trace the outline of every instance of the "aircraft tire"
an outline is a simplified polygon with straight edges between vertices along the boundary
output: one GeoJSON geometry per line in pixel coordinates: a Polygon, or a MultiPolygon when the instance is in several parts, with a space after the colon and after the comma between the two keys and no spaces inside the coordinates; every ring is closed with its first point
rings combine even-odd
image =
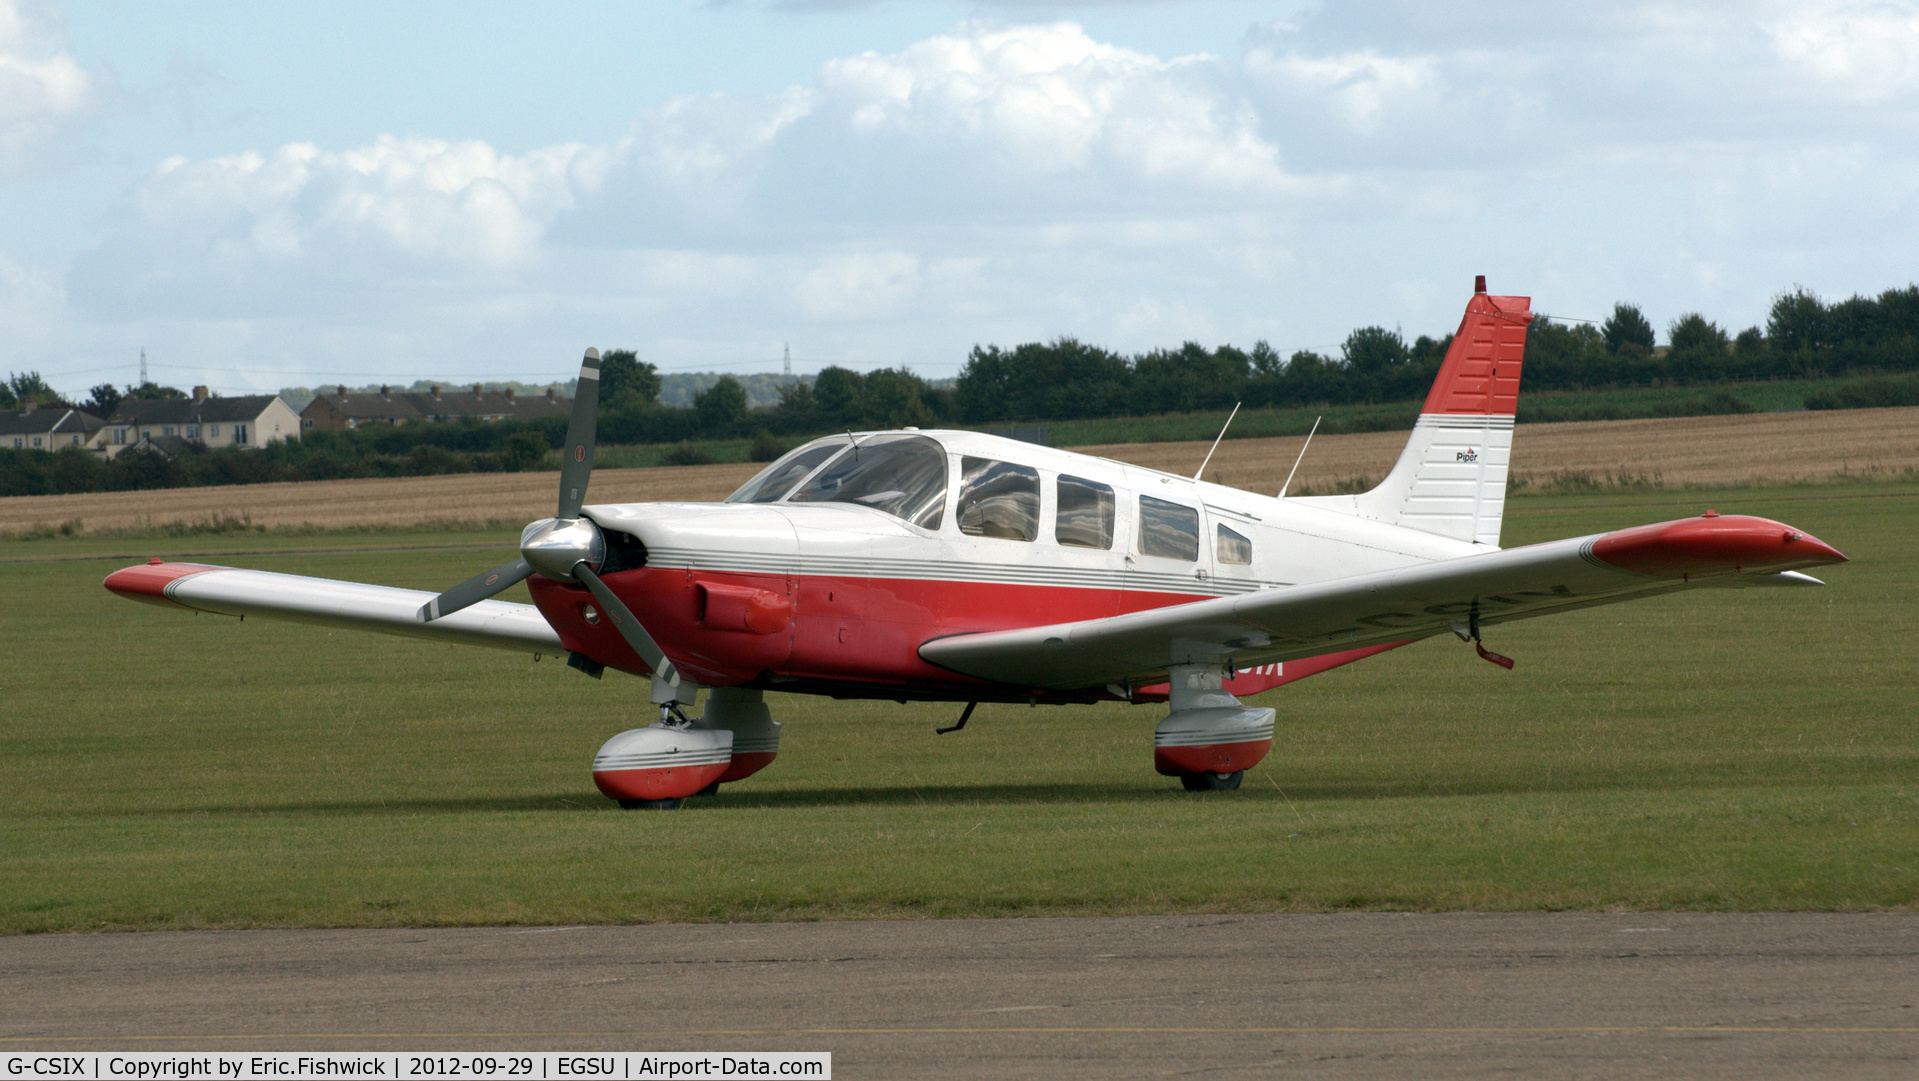
{"type": "Polygon", "coordinates": [[[707,796],[716,795],[720,789],[720,781],[715,781],[693,794],[699,796],[707,796]]]}
{"type": "Polygon", "coordinates": [[[1182,787],[1188,791],[1230,791],[1239,789],[1243,776],[1243,771],[1234,771],[1230,773],[1205,772],[1181,774],[1182,787]]]}
{"type": "Polygon", "coordinates": [[[669,810],[679,808],[683,802],[681,798],[659,799],[624,798],[617,801],[623,809],[669,810]]]}

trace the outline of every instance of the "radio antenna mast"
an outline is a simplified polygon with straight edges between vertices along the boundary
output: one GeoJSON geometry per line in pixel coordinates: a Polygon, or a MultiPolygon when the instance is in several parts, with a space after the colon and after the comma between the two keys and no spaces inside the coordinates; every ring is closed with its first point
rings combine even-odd
{"type": "Polygon", "coordinates": [[[784,376],[790,380],[792,375],[790,343],[786,343],[784,349],[784,376]]]}
{"type": "Polygon", "coordinates": [[[1320,415],[1316,420],[1306,439],[1291,471],[1279,492],[1277,497],[1283,499],[1298,468],[1301,463],[1312,438],[1324,415],[1320,415]]]}
{"type": "Polygon", "coordinates": [[[1230,425],[1242,403],[1237,402],[1223,427],[1219,435],[1203,460],[1199,469],[1194,475],[1192,479],[1196,482],[1200,481],[1205,468],[1230,425]]]}
{"type": "Polygon", "coordinates": [[[146,352],[143,345],[140,351],[140,385],[144,387],[149,383],[146,352]]]}

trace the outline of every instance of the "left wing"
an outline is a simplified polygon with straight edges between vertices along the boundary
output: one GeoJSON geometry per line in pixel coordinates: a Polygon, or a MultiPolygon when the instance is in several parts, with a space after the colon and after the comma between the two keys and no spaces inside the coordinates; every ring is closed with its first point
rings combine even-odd
{"type": "Polygon", "coordinates": [[[123,597],[162,605],[231,616],[253,616],[553,655],[566,652],[554,630],[534,606],[488,599],[427,623],[420,620],[420,608],[437,596],[431,592],[262,571],[157,561],[116,571],[104,581],[106,588],[123,597]]]}
{"type": "Polygon", "coordinates": [[[924,660],[971,676],[1024,687],[1063,690],[1161,680],[1171,664],[1224,663],[1243,668],[1425,637],[1451,630],[1472,634],[1481,626],[1705,586],[1821,584],[1797,569],[1843,562],[1846,557],[1817,539],[1767,518],[1709,515],[1403,568],[1176,605],[1103,619],[947,637],[925,643],[919,651],[924,660]]]}

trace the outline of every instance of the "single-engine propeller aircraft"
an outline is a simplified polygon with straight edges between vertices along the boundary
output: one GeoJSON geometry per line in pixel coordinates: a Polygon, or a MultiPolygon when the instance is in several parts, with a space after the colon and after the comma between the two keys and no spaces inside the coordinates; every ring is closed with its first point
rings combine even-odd
{"type": "Polygon", "coordinates": [[[555,655],[596,678],[607,667],[649,677],[658,722],[612,736],[592,763],[597,788],[626,807],[661,807],[752,775],[775,759],[781,734],[762,698],[768,689],[833,697],[963,702],[962,727],[978,702],[1168,702],[1155,734],[1155,768],[1195,790],[1232,788],[1271,748],[1275,711],[1239,699],[1425,637],[1453,632],[1491,661],[1512,665],[1480,644],[1482,630],[1501,623],[1700,587],[1820,585],[1802,569],[1846,561],[1834,548],[1792,527],[1762,518],[1716,514],[1501,550],[1498,545],[1530,298],[1488,295],[1481,277],[1398,464],[1375,489],[1355,496],[1277,497],[968,431],[871,431],[816,439],[779,458],[722,502],[584,505],[593,461],[599,353],[586,350],[564,449],[557,513],[524,529],[518,558],[435,595],[408,589],[158,560],[109,575],[105,587],[128,598],[210,613],[259,616],[555,655]],[[523,579],[533,605],[489,599],[523,579]]]}

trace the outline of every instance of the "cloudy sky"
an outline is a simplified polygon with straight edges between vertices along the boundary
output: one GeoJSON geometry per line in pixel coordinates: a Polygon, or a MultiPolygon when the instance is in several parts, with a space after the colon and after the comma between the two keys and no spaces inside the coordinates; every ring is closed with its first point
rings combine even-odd
{"type": "Polygon", "coordinates": [[[1919,277],[1919,3],[1414,2],[749,0],[628,3],[0,0],[0,370],[38,370],[65,392],[134,380],[142,346],[159,381],[230,391],[341,381],[565,377],[583,346],[631,347],[666,370],[774,371],[788,342],[800,368],[906,366],[931,377],[955,374],[971,346],[1073,336],[1129,351],[1194,341],[1330,350],[1357,325],[1450,331],[1477,272],[1558,316],[1602,318],[1617,299],[1640,303],[1657,326],[1694,309],[1734,330],[1762,321],[1770,296],[1797,283],[1834,297],[1904,285],[1919,277]]]}

